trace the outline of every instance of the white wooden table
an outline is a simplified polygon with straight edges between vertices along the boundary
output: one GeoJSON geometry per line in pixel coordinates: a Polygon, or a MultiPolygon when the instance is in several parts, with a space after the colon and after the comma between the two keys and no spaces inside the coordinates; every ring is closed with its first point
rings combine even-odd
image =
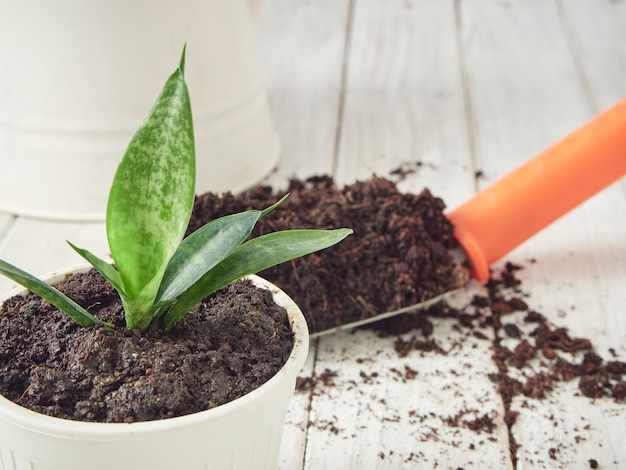
{"type": "MultiPolygon", "coordinates": [[[[283,152],[279,169],[268,181],[279,186],[291,175],[332,174],[341,184],[368,177],[374,172],[383,176],[404,163],[421,161],[422,165],[401,184],[401,189],[416,192],[427,186],[452,209],[626,95],[626,1],[618,0],[265,0],[257,24],[259,55],[283,152]]],[[[331,370],[333,384],[295,395],[289,410],[280,458],[280,469],[512,468],[502,402],[487,375],[496,371],[489,344],[454,328],[451,321],[436,321],[434,337],[444,347],[463,341],[447,355],[414,351],[402,359],[393,349],[393,338],[382,339],[369,332],[343,333],[314,341],[302,376],[320,376],[331,370]],[[446,419],[468,411],[467,417],[487,415],[498,425],[493,431],[480,433],[446,424],[446,419]],[[417,370],[417,378],[404,381],[396,371],[417,370]]],[[[505,257],[526,268],[519,273],[531,307],[543,312],[554,324],[569,328],[573,335],[588,337],[603,357],[626,358],[626,181],[621,180],[573,211],[505,257]]],[[[517,468],[590,468],[592,458],[604,469],[626,468],[626,405],[607,399],[591,400],[577,395],[575,383],[561,384],[544,400],[516,398],[511,407],[520,414],[511,432],[519,446],[517,468]]],[[[38,275],[81,260],[62,244],[67,238],[98,253],[107,253],[102,224],[49,222],[0,214],[0,256],[38,275]]],[[[481,285],[471,284],[464,296],[481,292],[481,285]]],[[[12,285],[0,278],[0,292],[12,285]]]]}

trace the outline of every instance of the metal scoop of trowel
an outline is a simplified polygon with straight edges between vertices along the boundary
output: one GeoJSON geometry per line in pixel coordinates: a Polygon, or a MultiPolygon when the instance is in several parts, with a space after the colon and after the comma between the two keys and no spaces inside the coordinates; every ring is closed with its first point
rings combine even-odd
{"type": "MultiPolygon", "coordinates": [[[[471,275],[481,282],[489,279],[489,266],[548,225],[598,192],[626,175],[626,98],[478,194],[446,215],[455,227],[455,236],[471,268],[471,275]]],[[[424,302],[312,334],[314,337],[374,322],[403,313],[423,309],[449,295],[452,291],[424,302]]]]}

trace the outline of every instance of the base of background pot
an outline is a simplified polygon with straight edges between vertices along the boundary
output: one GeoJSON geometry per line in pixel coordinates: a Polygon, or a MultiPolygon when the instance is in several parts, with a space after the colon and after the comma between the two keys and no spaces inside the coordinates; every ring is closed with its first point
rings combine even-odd
{"type": "MultiPolygon", "coordinates": [[[[250,276],[256,285],[270,290],[276,303],[287,310],[294,334],[294,348],[284,367],[270,380],[255,390],[234,401],[209,410],[185,416],[156,421],[125,424],[93,423],[65,420],[40,414],[24,408],[0,396],[0,468],[37,470],[44,469],[83,470],[148,468],[152,470],[169,469],[272,469],[276,467],[285,414],[295,387],[296,378],[306,358],[308,350],[308,331],[303,315],[293,301],[275,286],[257,276],[250,276]]],[[[49,279],[52,284],[65,278],[65,273],[49,279]]]]}
{"type": "MultiPolygon", "coordinates": [[[[7,148],[0,134],[0,148],[5,151],[0,157],[3,174],[13,176],[5,179],[0,187],[0,211],[28,217],[55,220],[104,221],[110,185],[128,142],[135,131],[131,126],[117,133],[93,133],[24,129],[13,129],[11,148],[7,148]]],[[[201,115],[194,118],[197,160],[196,179],[196,192],[200,194],[210,191],[219,193],[228,191],[236,193],[252,188],[265,179],[278,165],[281,151],[279,138],[275,131],[264,91],[260,90],[237,107],[217,115],[201,115]]]]}

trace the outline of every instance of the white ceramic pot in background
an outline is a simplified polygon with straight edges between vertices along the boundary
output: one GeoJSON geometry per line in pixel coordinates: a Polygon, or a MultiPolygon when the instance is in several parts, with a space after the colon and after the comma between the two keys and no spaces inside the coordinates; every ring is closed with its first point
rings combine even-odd
{"type": "Polygon", "coordinates": [[[77,220],[103,220],[111,181],[128,142],[163,85],[165,79],[178,63],[183,46],[187,42],[186,76],[190,91],[195,126],[198,172],[196,192],[241,191],[261,181],[278,164],[279,148],[258,66],[253,37],[251,9],[258,7],[258,0],[249,6],[245,0],[95,0],[91,1],[77,0],[0,0],[0,71],[0,210],[36,217],[77,220]]]}
{"type": "MultiPolygon", "coordinates": [[[[309,339],[306,322],[300,310],[292,300],[275,286],[256,276],[249,276],[257,285],[272,291],[275,302],[287,310],[295,336],[294,348],[285,366],[269,381],[243,397],[212,409],[186,416],[149,422],[122,424],[79,422],[50,417],[26,409],[0,396],[0,468],[20,470],[134,470],[139,469],[162,470],[182,469],[189,470],[266,470],[276,469],[284,420],[290,399],[294,391],[296,378],[307,356],[309,339]]],[[[65,272],[48,278],[48,282],[52,284],[65,279],[65,272]]],[[[13,291],[5,299],[17,293],[13,291]]]]}

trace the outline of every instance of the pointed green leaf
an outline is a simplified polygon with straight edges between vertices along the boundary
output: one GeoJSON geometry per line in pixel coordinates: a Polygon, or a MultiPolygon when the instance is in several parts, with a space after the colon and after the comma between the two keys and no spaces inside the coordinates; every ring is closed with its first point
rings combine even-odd
{"type": "Polygon", "coordinates": [[[96,269],[108,282],[110,282],[120,295],[124,295],[124,289],[119,272],[109,263],[101,259],[89,251],[78,247],[68,241],[66,242],[80,255],[96,269]]]}
{"type": "Polygon", "coordinates": [[[26,288],[33,293],[44,299],[84,327],[93,326],[98,324],[113,327],[113,325],[106,323],[94,316],[72,300],[51,286],[28,273],[0,259],[0,273],[26,288]]]}
{"type": "Polygon", "coordinates": [[[229,255],[236,248],[247,239],[261,215],[261,211],[247,211],[242,213],[222,217],[208,223],[188,236],[181,244],[170,260],[162,280],[161,286],[155,302],[168,302],[177,297],[190,287],[211,269],[229,255]]]}
{"type": "MultiPolygon", "coordinates": [[[[132,139],[117,170],[109,196],[106,219],[107,236],[111,253],[121,277],[128,298],[154,299],[167,264],[183,238],[193,208],[195,185],[195,160],[194,137],[190,101],[182,69],[178,68],[170,77],[158,98],[132,139]]],[[[181,62],[184,66],[184,53],[181,62]]]]}
{"type": "MultiPolygon", "coordinates": [[[[163,277],[155,302],[160,305],[169,304],[197,281],[210,270],[229,255],[235,249],[248,238],[258,220],[278,207],[289,195],[286,195],[276,203],[261,211],[253,210],[222,217],[208,223],[188,236],[181,244],[172,257],[163,277]]],[[[162,308],[158,308],[161,313],[162,308]]]]}
{"type": "Polygon", "coordinates": [[[181,56],[181,58],[179,64],[179,69],[184,73],[185,68],[186,50],[187,45],[186,42],[183,46],[183,50],[181,56]]]}
{"type": "Polygon", "coordinates": [[[285,195],[278,201],[272,205],[261,211],[261,214],[259,218],[265,217],[268,214],[274,210],[280,205],[288,198],[290,194],[288,193],[285,195]]]}
{"type": "Polygon", "coordinates": [[[252,239],[241,245],[228,257],[216,266],[184,293],[165,315],[165,323],[166,329],[170,329],[174,323],[183,318],[193,306],[207,296],[241,278],[246,275],[253,274],[276,265],[320,250],[336,244],[352,233],[352,229],[339,229],[335,230],[291,230],[272,233],[252,239]]]}

